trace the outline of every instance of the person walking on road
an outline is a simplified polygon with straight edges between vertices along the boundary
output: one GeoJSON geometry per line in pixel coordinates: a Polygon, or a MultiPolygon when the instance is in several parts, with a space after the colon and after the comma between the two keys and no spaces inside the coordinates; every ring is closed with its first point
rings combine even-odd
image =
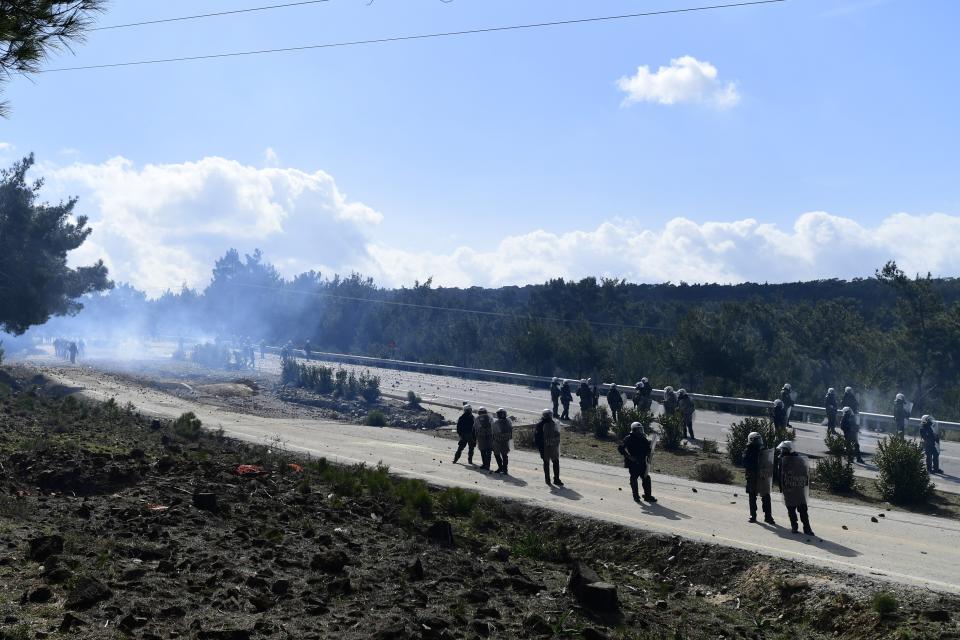
{"type": "Polygon", "coordinates": [[[494,473],[509,475],[508,468],[510,446],[513,438],[513,424],[507,416],[507,411],[503,408],[499,408],[496,413],[496,420],[494,420],[492,429],[493,437],[493,454],[496,460],[498,467],[494,473]]]}
{"type": "Polygon", "coordinates": [[[641,502],[638,484],[638,478],[642,479],[643,493],[642,499],[650,503],[658,502],[652,494],[652,482],[648,472],[648,468],[652,451],[652,447],[643,430],[643,426],[638,422],[633,422],[629,433],[618,447],[620,454],[624,456],[624,466],[629,470],[630,484],[634,501],[641,502]]]}
{"type": "Polygon", "coordinates": [[[468,448],[468,463],[473,465],[473,456],[476,443],[475,430],[475,421],[471,405],[465,404],[463,408],[463,412],[458,420],[456,429],[459,437],[458,447],[453,462],[457,463],[461,456],[464,448],[468,448]]]}
{"type": "Polygon", "coordinates": [[[494,444],[493,439],[493,426],[492,421],[485,407],[480,407],[477,412],[477,416],[474,425],[474,431],[477,444],[481,457],[481,469],[489,471],[494,444]]]}
{"type": "Polygon", "coordinates": [[[832,434],[836,434],[837,419],[838,407],[835,389],[829,387],[824,399],[824,407],[826,416],[828,433],[832,434]]]}
{"type": "Polygon", "coordinates": [[[680,389],[677,393],[677,405],[682,417],[686,436],[691,440],[695,440],[693,426],[693,422],[695,410],[694,402],[685,389],[680,389]]]}
{"type": "Polygon", "coordinates": [[[564,380],[560,389],[560,399],[563,409],[560,419],[563,420],[569,420],[569,407],[573,398],[569,382],[568,380],[564,380]]]}
{"type": "Polygon", "coordinates": [[[842,410],[842,414],[840,426],[847,444],[848,462],[852,462],[855,454],[857,462],[863,464],[864,462],[860,452],[859,441],[859,428],[857,424],[855,415],[851,407],[845,406],[842,410]]]}
{"type": "Polygon", "coordinates": [[[746,478],[746,491],[748,495],[750,515],[749,522],[755,523],[757,514],[757,495],[761,497],[762,510],[764,515],[764,522],[771,525],[777,524],[772,515],[771,494],[773,471],[773,452],[766,448],[761,434],[757,432],[751,432],[748,436],[748,445],[743,457],[743,462],[746,478]]]}
{"type": "Polygon", "coordinates": [[[902,393],[898,393],[895,398],[893,415],[897,432],[902,436],[905,434],[906,423],[909,417],[909,413],[906,407],[906,403],[904,395],[902,393]]]}
{"type": "Polygon", "coordinates": [[[926,468],[929,473],[943,473],[939,466],[940,440],[940,436],[935,421],[931,415],[924,415],[921,419],[919,434],[922,441],[925,455],[926,468]]]}
{"type": "Polygon", "coordinates": [[[781,453],[779,484],[787,510],[793,533],[799,533],[798,517],[803,526],[803,533],[807,535],[815,535],[810,525],[807,503],[809,488],[809,470],[805,459],[794,452],[793,441],[784,441],[777,446],[781,453]]]}
{"type": "Polygon", "coordinates": [[[607,403],[610,409],[612,418],[615,423],[623,407],[624,401],[621,393],[616,384],[612,384],[607,396],[607,403]]]}
{"type": "Polygon", "coordinates": [[[635,407],[641,411],[650,412],[652,404],[652,387],[646,377],[642,377],[640,381],[635,384],[635,393],[633,399],[635,407]]]}
{"type": "Polygon", "coordinates": [[[559,406],[558,406],[561,393],[560,383],[559,378],[555,377],[551,381],[550,392],[553,414],[554,419],[559,418],[559,406]]]}
{"type": "Polygon", "coordinates": [[[534,428],[534,442],[541,455],[545,480],[546,484],[550,485],[563,486],[559,476],[560,438],[560,425],[552,419],[552,410],[545,409],[540,420],[534,428]],[[553,482],[551,483],[550,469],[551,463],[553,468],[553,482]]]}

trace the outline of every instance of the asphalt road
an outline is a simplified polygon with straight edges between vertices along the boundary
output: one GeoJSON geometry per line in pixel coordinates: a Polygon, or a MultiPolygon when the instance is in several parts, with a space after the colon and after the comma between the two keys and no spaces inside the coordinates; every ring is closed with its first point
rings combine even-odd
{"type": "MultiPolygon", "coordinates": [[[[536,389],[507,383],[483,381],[437,375],[312,360],[311,362],[360,371],[368,370],[381,377],[382,390],[403,396],[412,389],[426,401],[458,406],[468,401],[476,410],[480,405],[492,410],[503,406],[523,421],[536,419],[543,409],[550,406],[549,392],[545,389],[536,389]]],[[[697,438],[714,440],[723,448],[731,424],[741,418],[733,414],[699,409],[695,414],[694,431],[697,438]]],[[[932,477],[938,489],[960,494],[960,443],[943,441],[940,464],[945,473],[932,477]]],[[[824,439],[827,429],[819,424],[794,422],[792,424],[797,433],[796,445],[800,452],[818,455],[825,454],[824,439]]],[[[871,459],[878,441],[884,435],[862,430],[861,435],[861,450],[865,457],[866,464],[854,464],[856,476],[876,478],[876,468],[871,459]]],[[[260,365],[267,371],[280,372],[280,357],[269,355],[260,365]]],[[[455,417],[456,411],[440,408],[449,417],[455,417]]],[[[571,415],[579,411],[575,403],[571,407],[571,415]]],[[[604,396],[600,404],[607,404],[604,396]]]]}
{"type": "MultiPolygon", "coordinates": [[[[288,449],[349,463],[382,461],[399,475],[421,478],[438,485],[464,487],[578,515],[602,519],[645,530],[678,535],[691,539],[742,548],[838,570],[951,592],[960,592],[960,522],[902,512],[879,512],[861,506],[817,500],[810,502],[810,515],[816,537],[794,535],[785,527],[786,513],[778,495],[774,495],[774,513],[780,525],[746,524],[747,504],[740,488],[706,484],[660,475],[653,476],[654,492],[661,501],[655,505],[637,505],[631,500],[624,469],[579,461],[562,461],[563,489],[545,486],[537,454],[520,451],[511,454],[511,478],[485,474],[472,466],[451,464],[454,442],[421,432],[312,421],[262,418],[201,405],[149,389],[132,386],[90,369],[77,367],[60,374],[60,382],[96,399],[114,398],[121,403],[131,402],[146,414],[174,417],[185,411],[194,411],[208,428],[222,427],[228,435],[259,443],[281,443],[288,449]]],[[[467,390],[481,398],[515,398],[515,404],[540,402],[539,395],[511,389],[512,396],[499,395],[499,389],[467,381],[467,390]]]]}

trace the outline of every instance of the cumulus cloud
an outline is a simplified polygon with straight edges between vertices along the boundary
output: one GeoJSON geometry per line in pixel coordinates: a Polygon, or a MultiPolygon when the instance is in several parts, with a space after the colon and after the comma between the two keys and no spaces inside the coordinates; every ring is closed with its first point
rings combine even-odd
{"type": "Polygon", "coordinates": [[[679,103],[706,103],[719,108],[729,108],[738,104],[740,97],[735,83],[724,84],[719,80],[717,67],[708,62],[698,60],[688,55],[672,59],[669,66],[661,66],[653,73],[647,65],[639,66],[635,75],[622,77],[617,81],[618,88],[626,94],[622,104],[627,105],[639,102],[650,102],[665,105],[671,105],[679,103]]]}
{"type": "Polygon", "coordinates": [[[5,151],[11,151],[15,149],[14,145],[12,143],[0,141],[0,152],[5,151]]]}
{"type": "Polygon", "coordinates": [[[380,244],[369,248],[387,284],[406,284],[432,276],[438,285],[456,286],[525,284],[557,277],[576,279],[592,275],[622,278],[635,282],[776,282],[869,276],[889,259],[895,259],[908,273],[929,271],[948,276],[960,272],[960,255],[952,248],[960,238],[960,217],[941,214],[919,215],[895,214],[873,227],[866,227],[851,219],[820,212],[803,213],[788,230],[752,219],[729,222],[698,223],[677,217],[658,230],[644,229],[634,222],[620,220],[603,223],[595,229],[557,234],[542,230],[505,238],[485,252],[463,246],[448,254],[413,253],[380,244]]]}
{"type": "Polygon", "coordinates": [[[308,270],[345,271],[366,266],[369,231],[382,221],[382,215],[360,202],[348,200],[328,173],[271,167],[257,168],[215,156],[178,164],[151,164],[140,167],[120,156],[99,164],[76,163],[66,167],[45,169],[48,195],[80,194],[81,201],[76,212],[89,215],[94,234],[70,259],[79,265],[103,256],[114,278],[128,281],[154,295],[184,282],[198,287],[207,283],[214,260],[232,246],[245,253],[261,247],[283,274],[290,275],[308,270]]]}

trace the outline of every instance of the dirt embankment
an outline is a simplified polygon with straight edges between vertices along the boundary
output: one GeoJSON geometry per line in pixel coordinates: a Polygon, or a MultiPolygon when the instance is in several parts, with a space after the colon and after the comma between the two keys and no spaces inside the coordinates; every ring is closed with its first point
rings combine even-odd
{"type": "Polygon", "coordinates": [[[478,637],[675,638],[960,638],[958,598],[905,589],[712,545],[698,544],[487,498],[457,489],[435,490],[419,482],[393,479],[382,469],[339,467],[211,435],[188,418],[172,423],[142,419],[130,408],[46,397],[30,387],[38,381],[22,380],[0,388],[0,638],[42,638],[62,632],[75,637],[200,638],[474,638],[478,637]],[[891,597],[875,608],[873,597],[888,591],[891,597]]]}

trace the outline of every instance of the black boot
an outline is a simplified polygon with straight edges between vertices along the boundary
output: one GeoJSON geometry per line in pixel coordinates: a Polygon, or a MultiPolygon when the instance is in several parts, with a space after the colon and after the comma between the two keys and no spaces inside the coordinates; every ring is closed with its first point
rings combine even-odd
{"type": "Polygon", "coordinates": [[[546,485],[552,485],[550,476],[549,463],[548,461],[543,461],[543,467],[546,485]]]}
{"type": "Polygon", "coordinates": [[[765,495],[761,498],[763,513],[764,511],[764,522],[769,525],[777,525],[772,515],[772,507],[771,500],[770,496],[765,495]]]}
{"type": "Polygon", "coordinates": [[[493,455],[495,459],[497,464],[497,468],[494,473],[500,474],[503,473],[503,462],[500,454],[494,451],[493,455]]]}
{"type": "Polygon", "coordinates": [[[639,493],[639,489],[638,485],[637,476],[630,475],[630,485],[634,501],[640,502],[641,498],[639,493]]]}
{"type": "Polygon", "coordinates": [[[553,464],[554,478],[553,483],[558,486],[564,486],[563,482],[559,479],[559,461],[554,459],[553,464]]]}
{"type": "Polygon", "coordinates": [[[506,452],[502,454],[502,471],[503,475],[508,475],[508,455],[506,452]]]}
{"type": "Polygon", "coordinates": [[[654,503],[658,501],[656,499],[652,494],[652,483],[651,479],[649,475],[645,475],[642,480],[643,487],[644,493],[643,499],[650,503],[654,503]]]}

